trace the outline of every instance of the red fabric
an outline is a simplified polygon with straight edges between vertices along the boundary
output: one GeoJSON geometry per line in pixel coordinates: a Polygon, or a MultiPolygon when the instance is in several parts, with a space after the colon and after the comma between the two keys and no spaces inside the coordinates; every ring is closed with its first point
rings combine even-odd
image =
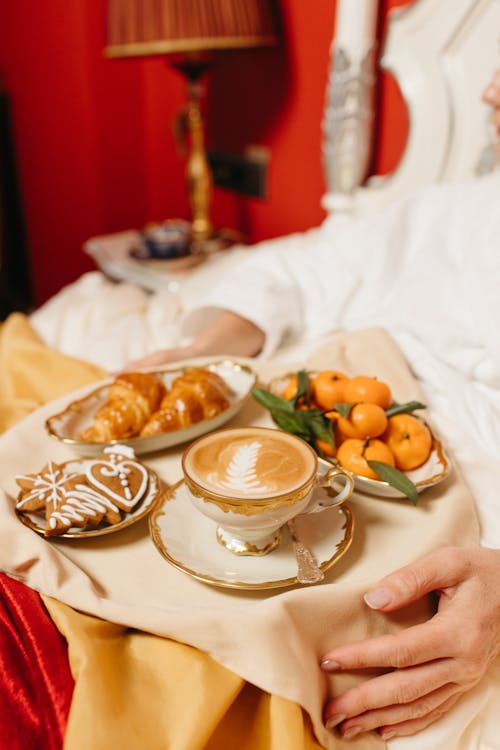
{"type": "Polygon", "coordinates": [[[74,683],[69,669],[66,642],[55,627],[37,593],[4,574],[0,574],[0,750],[61,750],[74,683]]]}

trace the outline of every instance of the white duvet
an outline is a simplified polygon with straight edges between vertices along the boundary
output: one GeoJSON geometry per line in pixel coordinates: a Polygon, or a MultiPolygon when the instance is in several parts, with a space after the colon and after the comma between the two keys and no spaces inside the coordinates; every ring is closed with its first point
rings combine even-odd
{"type": "MultiPolygon", "coordinates": [[[[91,360],[111,370],[156,348],[172,346],[195,333],[222,308],[232,309],[257,323],[268,334],[263,356],[297,357],[297,352],[309,350],[319,339],[335,330],[383,326],[394,336],[420,382],[433,419],[474,492],[481,521],[483,545],[500,547],[500,308],[500,172],[466,184],[431,187],[377,215],[360,220],[341,215],[328,218],[319,229],[260,244],[249,251],[236,251],[181,285],[179,293],[148,294],[129,284],[114,285],[97,272],[88,274],[60,292],[30,318],[46,343],[64,352],[91,360]]],[[[390,747],[413,750],[500,749],[500,726],[494,707],[500,705],[500,676],[493,673],[453,713],[417,737],[391,740],[390,747]]]]}

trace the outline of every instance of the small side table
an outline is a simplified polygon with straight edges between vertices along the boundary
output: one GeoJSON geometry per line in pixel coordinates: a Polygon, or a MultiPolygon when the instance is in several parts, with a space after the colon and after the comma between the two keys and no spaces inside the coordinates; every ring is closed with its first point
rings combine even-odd
{"type": "Polygon", "coordinates": [[[220,241],[216,238],[207,242],[206,248],[198,248],[196,252],[173,259],[137,258],[130,252],[140,244],[140,233],[134,229],[121,232],[94,237],[84,242],[83,251],[92,257],[98,267],[105,275],[114,280],[133,283],[149,291],[178,291],[183,281],[202,270],[210,276],[216,267],[238,247],[242,248],[242,237],[235,232],[220,235],[220,241]]]}

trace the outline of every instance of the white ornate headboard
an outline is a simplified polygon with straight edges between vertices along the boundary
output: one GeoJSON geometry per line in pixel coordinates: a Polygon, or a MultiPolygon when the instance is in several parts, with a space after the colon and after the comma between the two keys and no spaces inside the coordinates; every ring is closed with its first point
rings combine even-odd
{"type": "Polygon", "coordinates": [[[378,56],[376,34],[378,0],[338,0],[324,120],[324,157],[327,191],[323,203],[326,210],[351,210],[361,212],[389,203],[423,184],[467,178],[495,168],[497,162],[489,120],[489,108],[481,102],[481,94],[494,69],[500,67],[500,0],[416,0],[412,5],[392,11],[385,40],[378,56]],[[406,147],[399,165],[392,174],[382,177],[368,176],[376,103],[373,98],[378,65],[391,72],[399,86],[408,109],[409,129],[406,147]]]}

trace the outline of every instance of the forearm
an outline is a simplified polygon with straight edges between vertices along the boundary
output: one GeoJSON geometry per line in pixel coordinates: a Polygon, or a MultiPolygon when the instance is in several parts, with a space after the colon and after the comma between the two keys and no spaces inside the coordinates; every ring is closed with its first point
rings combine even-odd
{"type": "Polygon", "coordinates": [[[243,317],[229,311],[222,310],[217,317],[197,332],[190,343],[175,348],[158,350],[140,359],[128,363],[124,369],[130,370],[161,366],[184,359],[220,354],[251,357],[257,355],[261,350],[265,341],[265,334],[260,328],[243,317]]]}
{"type": "Polygon", "coordinates": [[[253,357],[259,354],[265,342],[265,334],[259,327],[248,320],[232,312],[223,310],[213,323],[200,331],[188,347],[192,356],[198,356],[224,354],[253,357]]]}

